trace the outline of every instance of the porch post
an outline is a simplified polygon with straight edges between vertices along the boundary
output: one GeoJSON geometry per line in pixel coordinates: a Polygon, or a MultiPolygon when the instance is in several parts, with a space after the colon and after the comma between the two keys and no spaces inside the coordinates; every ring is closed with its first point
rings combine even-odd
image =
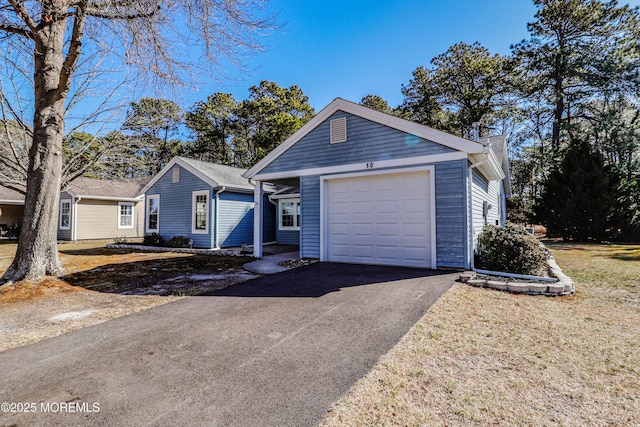
{"type": "Polygon", "coordinates": [[[261,258],[263,253],[262,241],[263,231],[263,183],[260,181],[255,181],[254,196],[254,247],[253,256],[257,258],[261,258]]]}

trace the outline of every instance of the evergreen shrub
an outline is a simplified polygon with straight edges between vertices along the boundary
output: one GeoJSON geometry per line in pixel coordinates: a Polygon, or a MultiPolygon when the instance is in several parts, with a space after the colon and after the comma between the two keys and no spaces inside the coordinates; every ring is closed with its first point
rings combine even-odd
{"type": "Polygon", "coordinates": [[[505,227],[490,225],[485,226],[478,238],[478,244],[475,261],[477,268],[487,270],[538,276],[545,275],[547,266],[547,252],[533,235],[526,231],[524,227],[508,222],[505,227]]]}
{"type": "Polygon", "coordinates": [[[164,241],[164,240],[160,234],[153,232],[155,233],[146,234],[143,239],[143,245],[150,246],[163,246],[165,242],[164,241]]]}
{"type": "Polygon", "coordinates": [[[167,245],[168,247],[177,248],[188,248],[189,246],[190,239],[188,237],[182,236],[173,236],[172,238],[168,240],[167,245]]]}

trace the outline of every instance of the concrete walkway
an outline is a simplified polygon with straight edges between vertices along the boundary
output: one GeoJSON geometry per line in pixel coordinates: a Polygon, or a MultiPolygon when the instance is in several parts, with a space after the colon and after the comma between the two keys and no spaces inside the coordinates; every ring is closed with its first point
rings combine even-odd
{"type": "Polygon", "coordinates": [[[0,414],[1,426],[295,426],[316,426],[334,401],[339,399],[425,314],[428,309],[453,283],[457,275],[417,269],[318,263],[242,283],[202,296],[192,297],[42,341],[38,343],[0,353],[0,401],[9,403],[0,414]]]}
{"type": "Polygon", "coordinates": [[[281,253],[265,256],[255,261],[243,265],[244,269],[257,274],[273,274],[283,272],[289,270],[289,268],[278,265],[281,262],[291,260],[295,260],[299,258],[299,252],[289,252],[287,253],[281,253]]]}

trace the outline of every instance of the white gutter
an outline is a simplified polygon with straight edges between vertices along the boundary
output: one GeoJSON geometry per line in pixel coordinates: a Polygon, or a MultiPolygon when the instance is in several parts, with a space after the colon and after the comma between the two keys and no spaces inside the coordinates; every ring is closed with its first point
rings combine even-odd
{"type": "Polygon", "coordinates": [[[214,223],[215,231],[214,229],[215,247],[219,248],[219,222],[219,194],[220,194],[226,190],[226,186],[222,186],[215,194],[215,216],[214,223]]]}
{"type": "Polygon", "coordinates": [[[21,201],[17,200],[10,200],[6,199],[8,200],[0,200],[0,204],[9,205],[24,206],[25,204],[24,200],[21,201]]]}

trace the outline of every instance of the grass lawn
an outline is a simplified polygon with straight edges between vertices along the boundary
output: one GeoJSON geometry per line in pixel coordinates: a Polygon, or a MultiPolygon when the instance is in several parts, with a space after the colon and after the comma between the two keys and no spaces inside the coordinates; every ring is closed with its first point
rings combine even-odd
{"type": "Polygon", "coordinates": [[[550,297],[517,295],[457,284],[423,317],[391,352],[382,358],[369,375],[358,382],[343,400],[337,403],[324,420],[323,426],[373,426],[392,425],[415,426],[475,426],[498,425],[523,426],[640,426],[640,246],[552,244],[550,248],[559,264],[576,283],[576,295],[568,297],[550,297]]]}

